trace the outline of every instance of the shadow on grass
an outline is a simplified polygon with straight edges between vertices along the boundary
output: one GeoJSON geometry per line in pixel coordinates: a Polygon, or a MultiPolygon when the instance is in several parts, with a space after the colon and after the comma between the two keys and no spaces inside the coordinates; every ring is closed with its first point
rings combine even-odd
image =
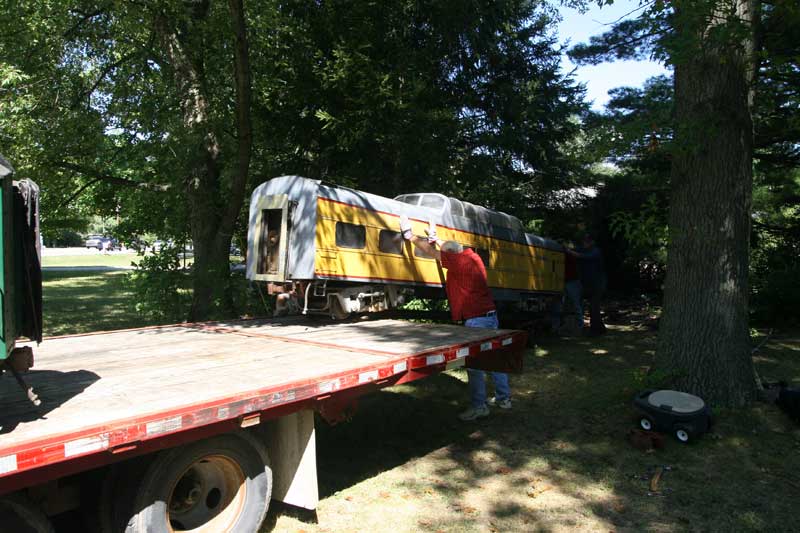
{"type": "MultiPolygon", "coordinates": [[[[492,528],[498,531],[546,531],[567,529],[756,531],[765,529],[796,530],[799,524],[795,507],[800,488],[791,473],[800,471],[800,430],[773,406],[759,404],[739,412],[719,412],[715,432],[688,446],[669,439],[664,449],[646,453],[630,446],[626,435],[635,425],[636,414],[629,401],[641,385],[634,376],[636,369],[651,364],[656,340],[652,333],[617,330],[600,339],[549,340],[527,355],[525,373],[512,378],[514,409],[509,412],[494,411],[490,418],[465,424],[454,418],[467,399],[467,386],[453,372],[380,392],[364,398],[353,421],[335,427],[318,426],[318,463],[321,497],[336,499],[341,490],[353,494],[354,486],[399,466],[394,491],[408,493],[437,509],[433,516],[420,517],[419,529],[450,531],[492,528]],[[651,480],[659,466],[663,471],[656,491],[650,491],[651,480]]],[[[800,363],[795,351],[776,348],[770,355],[783,371],[797,377],[800,363]]]]}

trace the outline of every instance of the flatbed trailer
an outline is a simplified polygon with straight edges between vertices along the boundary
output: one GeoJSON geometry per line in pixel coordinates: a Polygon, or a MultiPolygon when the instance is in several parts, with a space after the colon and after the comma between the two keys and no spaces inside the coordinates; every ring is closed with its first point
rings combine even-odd
{"type": "MultiPolygon", "coordinates": [[[[25,377],[44,403],[36,408],[20,392],[14,379],[0,378],[0,496],[12,512],[21,506],[44,525],[48,516],[79,507],[99,505],[101,531],[256,531],[271,498],[313,510],[318,502],[313,412],[334,423],[352,414],[357,397],[380,388],[412,381],[459,366],[506,371],[521,370],[521,355],[528,339],[525,332],[390,320],[358,320],[345,323],[311,321],[305,318],[294,318],[171,325],[46,339],[35,351],[35,367],[25,377]],[[100,503],[92,502],[86,487],[89,477],[99,483],[100,503]],[[260,470],[247,465],[247,455],[261,457],[260,470]],[[256,499],[267,499],[260,508],[256,499]]],[[[25,525],[34,531],[47,531],[46,526],[25,525]]]]}

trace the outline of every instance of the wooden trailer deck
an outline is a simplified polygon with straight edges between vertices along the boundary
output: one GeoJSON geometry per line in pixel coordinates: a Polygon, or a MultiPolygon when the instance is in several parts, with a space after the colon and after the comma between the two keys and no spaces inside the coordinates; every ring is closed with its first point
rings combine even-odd
{"type": "Polygon", "coordinates": [[[38,409],[30,404],[11,376],[0,378],[0,486],[5,476],[80,456],[107,452],[138,442],[205,425],[309,399],[319,399],[372,382],[385,385],[418,379],[428,373],[462,365],[467,358],[493,355],[485,352],[521,350],[526,340],[523,332],[380,320],[345,323],[321,323],[297,318],[281,320],[261,320],[167,326],[46,339],[35,351],[35,367],[24,376],[43,402],[38,409]]]}

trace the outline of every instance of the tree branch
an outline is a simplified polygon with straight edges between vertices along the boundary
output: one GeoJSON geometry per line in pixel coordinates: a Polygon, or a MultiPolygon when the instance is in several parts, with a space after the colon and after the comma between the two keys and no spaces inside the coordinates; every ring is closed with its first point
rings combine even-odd
{"type": "Polygon", "coordinates": [[[252,91],[248,44],[243,4],[243,0],[229,0],[229,6],[235,35],[234,60],[234,68],[236,88],[236,112],[238,147],[237,170],[232,180],[229,200],[217,234],[219,238],[228,238],[232,233],[235,222],[240,212],[248,179],[252,145],[251,96],[252,91]]]}
{"type": "Polygon", "coordinates": [[[53,210],[54,213],[56,213],[62,208],[68,205],[79,196],[88,188],[101,180],[98,178],[94,178],[82,186],[74,193],[57,205],[53,210]]]}
{"type": "Polygon", "coordinates": [[[72,171],[93,178],[93,182],[83,187],[78,193],[82,192],[89,185],[101,181],[124,187],[132,187],[147,190],[163,192],[170,189],[172,185],[140,182],[104,173],[95,169],[89,168],[65,161],[55,162],[55,166],[59,168],[72,171]]]}
{"type": "Polygon", "coordinates": [[[140,51],[136,51],[125,55],[118,60],[109,64],[103,69],[98,77],[91,87],[88,90],[80,92],[76,97],[71,108],[76,108],[84,98],[91,96],[106,76],[113,70],[128,61],[139,55],[140,51]]]}
{"type": "Polygon", "coordinates": [[[70,38],[72,34],[78,30],[82,25],[98,15],[104,13],[104,9],[97,9],[93,11],[88,13],[81,13],[77,10],[73,10],[73,14],[74,13],[82,16],[78,21],[65,31],[62,35],[65,38],[70,38]]]}

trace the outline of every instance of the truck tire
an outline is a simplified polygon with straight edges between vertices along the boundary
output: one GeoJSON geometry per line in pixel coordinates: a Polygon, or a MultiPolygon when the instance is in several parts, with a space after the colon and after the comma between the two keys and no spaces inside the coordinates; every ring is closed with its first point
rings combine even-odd
{"type": "Polygon", "coordinates": [[[189,531],[216,533],[231,532],[256,532],[263,521],[270,501],[272,486],[272,474],[265,446],[248,433],[233,433],[218,436],[159,453],[148,468],[135,491],[131,516],[125,529],[126,533],[167,533],[189,531]]]}
{"type": "Polygon", "coordinates": [[[13,494],[6,497],[0,498],[0,523],[3,531],[7,531],[17,533],[53,533],[54,531],[52,524],[41,509],[21,494],[13,494]]]}
{"type": "Polygon", "coordinates": [[[97,502],[95,506],[96,516],[95,520],[87,520],[91,524],[98,524],[96,530],[100,533],[120,533],[124,531],[128,521],[132,514],[132,503],[136,490],[140,484],[144,474],[155,458],[157,454],[150,454],[130,459],[119,464],[114,464],[105,469],[104,476],[99,484],[97,502]]]}

